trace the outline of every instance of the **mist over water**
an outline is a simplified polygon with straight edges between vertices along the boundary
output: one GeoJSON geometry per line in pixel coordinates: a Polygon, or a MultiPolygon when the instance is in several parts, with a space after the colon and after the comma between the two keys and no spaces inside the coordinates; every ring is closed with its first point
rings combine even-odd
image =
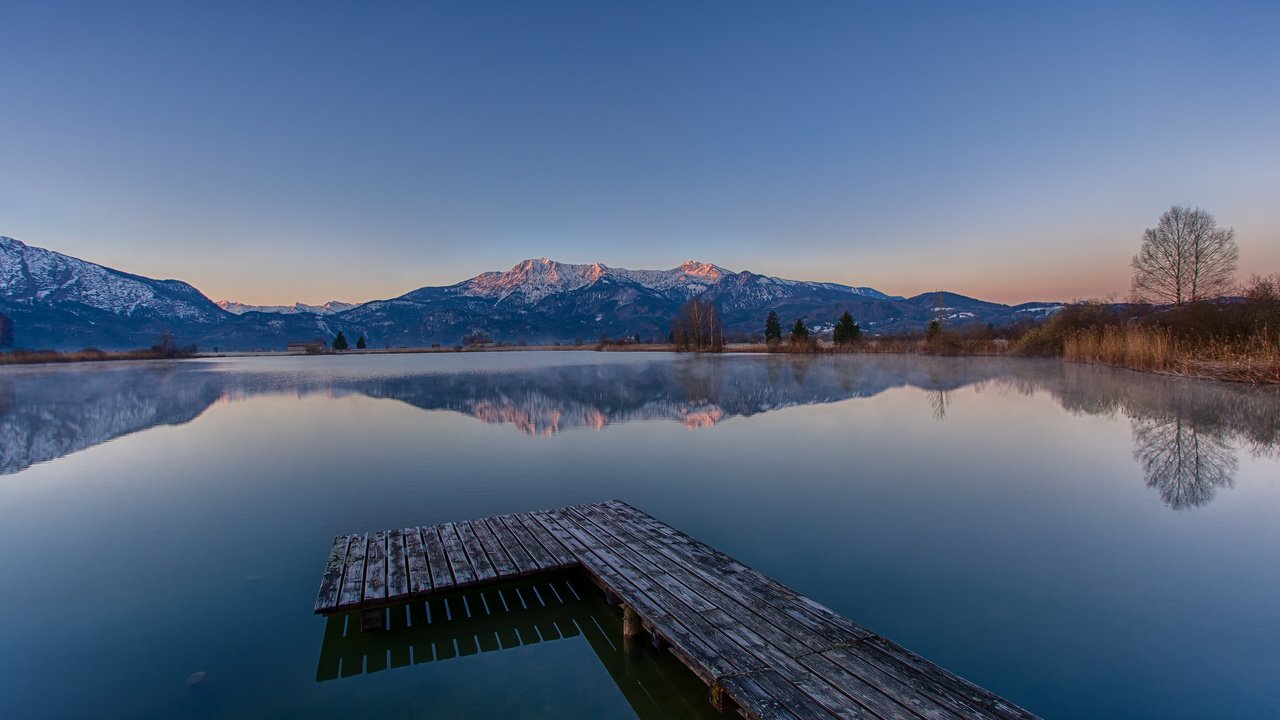
{"type": "MultiPolygon", "coordinates": [[[[900,356],[679,356],[639,353],[510,353],[233,359],[0,369],[0,563],[23,590],[2,601],[16,621],[0,628],[0,702],[20,716],[270,716],[287,713],[414,716],[438,706],[480,717],[654,717],[600,633],[566,634],[563,640],[347,675],[330,659],[349,651],[310,609],[332,535],[620,498],[729,553],[900,643],[1045,717],[1149,717],[1264,716],[1280,713],[1280,619],[1280,398],[1276,392],[1048,361],[900,356]]],[[[662,713],[697,714],[700,690],[659,656],[644,658],[647,682],[663,684],[662,713]]],[[[602,604],[571,616],[608,621],[602,604]]]]}

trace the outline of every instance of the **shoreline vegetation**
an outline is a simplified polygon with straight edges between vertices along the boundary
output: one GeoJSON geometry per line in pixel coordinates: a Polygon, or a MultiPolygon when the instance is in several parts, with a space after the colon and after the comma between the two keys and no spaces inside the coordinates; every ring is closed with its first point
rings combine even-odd
{"type": "Polygon", "coordinates": [[[1081,302],[1068,305],[1043,323],[997,328],[973,325],[948,328],[937,322],[923,333],[868,337],[860,333],[841,344],[811,335],[766,342],[758,338],[698,348],[685,344],[602,339],[598,342],[539,345],[488,343],[484,344],[376,349],[351,349],[321,353],[292,353],[281,351],[199,352],[193,347],[178,347],[162,342],[151,348],[128,351],[106,351],[90,348],[78,351],[16,350],[0,353],[0,366],[62,363],[260,356],[301,357],[312,355],[387,355],[474,352],[573,351],[618,352],[719,352],[773,354],[917,354],[947,356],[1057,357],[1069,362],[1106,365],[1165,375],[1249,384],[1280,384],[1280,297],[1247,297],[1172,307],[1081,302]]]}

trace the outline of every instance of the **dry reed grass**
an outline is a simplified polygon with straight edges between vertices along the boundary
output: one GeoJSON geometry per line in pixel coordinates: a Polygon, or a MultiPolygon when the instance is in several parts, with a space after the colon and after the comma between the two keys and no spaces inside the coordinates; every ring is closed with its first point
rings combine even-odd
{"type": "Polygon", "coordinates": [[[1176,339],[1171,332],[1164,328],[1109,326],[1103,328],[1078,332],[1064,339],[1063,357],[1070,361],[1096,363],[1154,372],[1193,377],[1253,383],[1280,383],[1280,338],[1270,332],[1258,333],[1239,341],[1217,339],[1193,343],[1176,339]]]}

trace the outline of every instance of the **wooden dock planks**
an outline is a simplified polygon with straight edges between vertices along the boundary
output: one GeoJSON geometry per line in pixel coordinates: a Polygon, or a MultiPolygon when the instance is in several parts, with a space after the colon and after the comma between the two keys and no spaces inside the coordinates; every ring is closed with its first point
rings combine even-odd
{"type": "Polygon", "coordinates": [[[433,591],[443,591],[453,589],[456,585],[454,577],[451,571],[441,538],[441,526],[420,528],[426,558],[429,564],[429,570],[433,591]]]}
{"type": "Polygon", "coordinates": [[[388,557],[387,582],[387,600],[394,600],[408,597],[410,592],[406,550],[403,531],[399,529],[394,529],[387,532],[387,553],[388,557]]]}
{"type": "MultiPolygon", "coordinates": [[[[883,638],[818,603],[618,500],[610,502],[336,538],[328,556],[315,606],[318,615],[374,609],[410,599],[552,571],[577,567],[633,614],[655,642],[664,645],[710,687],[712,702],[753,718],[867,718],[877,720],[1025,720],[1036,716],[883,638]]],[[[546,602],[533,596],[520,602],[546,602]]]]}
{"type": "Polygon", "coordinates": [[[420,528],[403,529],[403,538],[405,549],[409,580],[409,595],[414,596],[423,595],[431,591],[432,585],[430,569],[423,545],[421,532],[420,528]]]}
{"type": "Polygon", "coordinates": [[[365,558],[367,535],[351,535],[347,555],[342,588],[340,593],[338,608],[353,608],[359,606],[363,599],[365,576],[365,558]]]}
{"type": "Polygon", "coordinates": [[[336,536],[325,569],[320,590],[315,605],[315,611],[320,612],[324,609],[337,607],[342,585],[348,547],[350,541],[349,536],[336,536]]]}

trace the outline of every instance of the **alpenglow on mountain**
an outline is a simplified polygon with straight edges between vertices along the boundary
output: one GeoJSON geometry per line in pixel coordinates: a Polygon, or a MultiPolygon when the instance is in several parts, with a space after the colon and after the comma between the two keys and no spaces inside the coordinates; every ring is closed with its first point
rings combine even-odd
{"type": "Polygon", "coordinates": [[[973,322],[1004,324],[1042,316],[1056,306],[1040,302],[1010,307],[938,291],[904,299],[864,287],[782,279],[691,260],[671,270],[632,270],[596,264],[567,264],[544,258],[524,260],[505,272],[487,272],[451,286],[419,288],[398,297],[346,307],[337,301],[321,306],[220,306],[183,281],[154,279],[123,272],[0,236],[0,312],[12,321],[15,347],[67,349],[126,349],[150,346],[163,331],[173,332],[181,344],[196,343],[202,350],[282,350],[290,340],[330,339],[341,329],[349,339],[364,335],[372,348],[459,344],[465,336],[481,333],[503,343],[594,343],[602,337],[663,341],[682,303],[695,296],[714,301],[721,310],[727,335],[744,339],[760,333],[768,310],[776,310],[786,324],[800,317],[821,333],[847,309],[872,334],[918,330],[936,316],[958,325],[973,322]]]}

